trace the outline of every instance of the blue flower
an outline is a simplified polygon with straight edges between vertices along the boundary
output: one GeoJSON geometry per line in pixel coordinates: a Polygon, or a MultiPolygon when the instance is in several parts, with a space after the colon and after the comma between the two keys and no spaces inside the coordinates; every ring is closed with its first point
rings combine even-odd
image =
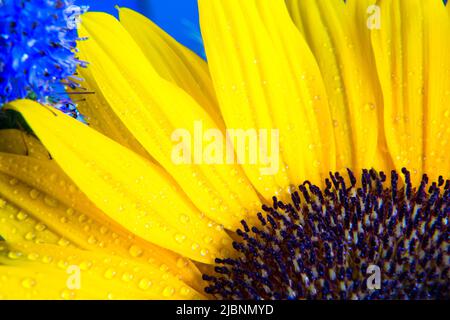
{"type": "Polygon", "coordinates": [[[77,27],[79,16],[86,11],[88,7],[79,7],[74,5],[74,0],[0,0],[0,109],[3,104],[17,99],[26,98],[32,99],[42,103],[53,105],[69,113],[77,113],[75,107],[65,93],[65,87],[77,87],[75,74],[77,66],[85,66],[86,63],[76,58],[76,41],[78,40],[77,27]]]}

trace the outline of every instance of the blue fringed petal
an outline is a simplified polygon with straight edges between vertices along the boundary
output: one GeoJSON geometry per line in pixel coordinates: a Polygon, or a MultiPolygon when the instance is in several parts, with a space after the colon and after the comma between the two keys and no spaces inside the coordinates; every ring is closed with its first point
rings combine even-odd
{"type": "Polygon", "coordinates": [[[78,66],[85,66],[85,63],[76,59],[76,41],[79,40],[77,32],[77,21],[80,15],[86,11],[88,7],[79,7],[74,5],[74,0],[0,0],[0,106],[10,101],[23,98],[30,98],[46,104],[50,104],[70,109],[71,102],[65,93],[64,86],[77,87],[73,77],[78,66]]]}

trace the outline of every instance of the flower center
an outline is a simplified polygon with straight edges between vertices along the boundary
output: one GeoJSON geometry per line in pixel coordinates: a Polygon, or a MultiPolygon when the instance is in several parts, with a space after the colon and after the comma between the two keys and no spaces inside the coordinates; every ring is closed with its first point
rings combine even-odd
{"type": "Polygon", "coordinates": [[[250,227],[242,220],[243,230],[236,230],[242,241],[233,243],[237,258],[216,259],[215,275],[203,275],[204,280],[210,283],[205,292],[222,299],[412,299],[449,298],[449,244],[448,221],[450,210],[450,181],[439,177],[438,181],[429,184],[428,176],[424,175],[418,187],[413,189],[408,170],[402,169],[404,181],[399,188],[399,175],[393,170],[388,184],[386,174],[372,170],[363,170],[359,186],[352,172],[348,170],[349,185],[339,173],[331,174],[323,190],[307,181],[291,194],[291,203],[284,203],[273,197],[272,207],[264,205],[258,215],[261,226],[250,227]]]}

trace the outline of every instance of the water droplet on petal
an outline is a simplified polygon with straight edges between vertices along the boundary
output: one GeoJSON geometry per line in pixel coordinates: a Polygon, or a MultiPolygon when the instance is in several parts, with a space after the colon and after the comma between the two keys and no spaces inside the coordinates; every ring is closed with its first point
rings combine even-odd
{"type": "Polygon", "coordinates": [[[85,271],[90,269],[92,267],[93,263],[90,261],[84,261],[79,264],[80,269],[85,271]]]}
{"type": "Polygon", "coordinates": [[[191,293],[191,289],[187,287],[183,286],[180,290],[180,294],[183,296],[186,296],[190,294],[191,293]]]}
{"type": "Polygon", "coordinates": [[[38,190],[34,189],[32,189],[29,194],[32,199],[35,200],[39,197],[39,193],[40,194],[38,190]]]}
{"type": "Polygon", "coordinates": [[[139,288],[143,290],[146,290],[150,288],[152,284],[152,283],[149,279],[145,278],[143,278],[139,281],[138,286],[139,288]]]}
{"type": "Polygon", "coordinates": [[[128,282],[132,281],[133,277],[134,277],[133,274],[132,274],[128,272],[124,272],[121,278],[123,281],[128,282]]]}
{"type": "Polygon", "coordinates": [[[23,220],[27,219],[28,216],[29,215],[22,211],[19,211],[16,216],[17,220],[21,221],[25,221],[23,220]]]}
{"type": "Polygon", "coordinates": [[[13,259],[11,260],[16,260],[20,258],[23,255],[21,254],[23,253],[19,252],[10,251],[8,254],[8,258],[13,259]]]}
{"type": "Polygon", "coordinates": [[[174,287],[168,286],[164,288],[163,292],[163,296],[165,297],[169,297],[173,296],[174,292],[175,294],[175,289],[173,288],[174,287]]]}
{"type": "Polygon", "coordinates": [[[95,236],[91,235],[92,236],[89,236],[88,240],[87,240],[89,244],[96,244],[97,242],[97,240],[95,236]]]}
{"type": "Polygon", "coordinates": [[[31,232],[27,232],[24,237],[26,240],[31,241],[34,239],[35,239],[36,235],[34,232],[30,231],[31,232]]]}
{"type": "Polygon", "coordinates": [[[45,204],[46,204],[51,207],[57,207],[58,205],[58,201],[55,199],[51,197],[47,196],[45,196],[44,199],[45,204]]]}
{"type": "Polygon", "coordinates": [[[213,243],[211,242],[213,241],[212,237],[208,236],[204,238],[204,242],[207,244],[213,243]]]}
{"type": "Polygon", "coordinates": [[[109,268],[105,271],[104,276],[105,278],[109,280],[114,278],[116,274],[116,271],[114,269],[110,268],[109,268]]]}
{"type": "Polygon", "coordinates": [[[139,246],[133,245],[129,248],[129,252],[131,256],[136,258],[142,256],[143,252],[143,251],[139,246]]]}
{"type": "Polygon", "coordinates": [[[28,259],[28,260],[32,261],[36,261],[39,257],[39,254],[35,253],[29,253],[27,257],[28,259]]]}
{"type": "Polygon", "coordinates": [[[186,236],[183,234],[176,234],[175,236],[175,240],[179,243],[181,243],[185,241],[186,240],[186,236]]]}
{"type": "Polygon", "coordinates": [[[70,243],[67,239],[63,238],[62,238],[58,241],[58,245],[62,246],[63,247],[67,247],[70,243]]]}
{"type": "Polygon", "coordinates": [[[36,287],[36,280],[32,278],[24,278],[21,283],[24,288],[30,289],[34,287],[35,285],[36,287]]]}
{"type": "Polygon", "coordinates": [[[60,295],[62,299],[66,300],[70,300],[75,299],[76,295],[75,291],[67,289],[63,289],[65,290],[62,290],[60,295]]]}

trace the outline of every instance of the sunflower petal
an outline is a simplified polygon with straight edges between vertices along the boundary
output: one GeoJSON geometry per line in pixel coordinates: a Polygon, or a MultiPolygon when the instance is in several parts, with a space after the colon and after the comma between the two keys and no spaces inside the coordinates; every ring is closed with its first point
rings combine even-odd
{"type": "MultiPolygon", "coordinates": [[[[206,164],[202,161],[192,160],[194,164],[176,163],[173,157],[174,144],[173,135],[179,130],[189,133],[189,137],[198,137],[202,140],[202,133],[195,132],[220,128],[206,112],[185,92],[160,77],[148,62],[142,52],[118,21],[106,14],[91,14],[84,17],[83,26],[80,31],[83,36],[88,36],[89,40],[80,43],[80,55],[86,60],[91,61],[89,71],[116,114],[151,155],[175,180],[199,209],[212,219],[229,229],[234,230],[239,227],[241,219],[253,219],[254,213],[261,205],[256,193],[237,164],[206,164]]],[[[188,156],[190,160],[204,154],[197,148],[188,156]]],[[[224,137],[222,130],[219,134],[224,137]]]]}
{"type": "Polygon", "coordinates": [[[14,204],[18,208],[11,214],[10,210],[3,210],[1,216],[6,220],[0,227],[0,234],[9,241],[16,242],[28,240],[32,242],[58,244],[63,246],[74,245],[81,248],[104,251],[145,262],[167,270],[192,286],[199,285],[200,274],[192,262],[170,251],[163,249],[136,236],[120,226],[99,210],[86,197],[59,168],[54,161],[43,161],[29,157],[0,153],[0,195],[5,203],[10,205],[14,204]]]}
{"type": "Polygon", "coordinates": [[[418,0],[404,1],[396,0],[382,1],[377,2],[380,7],[382,28],[372,30],[372,43],[376,62],[377,70],[383,93],[384,101],[384,128],[387,144],[395,166],[398,170],[404,166],[410,169],[413,182],[419,182],[424,168],[424,109],[426,98],[425,92],[426,70],[424,64],[426,43],[424,25],[424,18],[423,1],[418,0]]]}
{"type": "MultiPolygon", "coordinates": [[[[54,232],[55,231],[49,229],[45,224],[31,216],[30,214],[25,211],[18,208],[14,204],[2,197],[4,195],[0,194],[0,234],[3,239],[14,242],[19,242],[27,240],[37,243],[57,244],[62,239],[62,235],[54,232]]],[[[65,241],[65,245],[72,245],[65,241]]]]}
{"type": "Polygon", "coordinates": [[[0,131],[0,152],[16,154],[21,155],[25,155],[29,156],[33,158],[44,160],[48,160],[50,156],[44,146],[34,137],[26,132],[14,129],[5,129],[0,131]]]}
{"type": "Polygon", "coordinates": [[[280,146],[280,169],[277,174],[261,177],[258,167],[247,165],[243,166],[252,183],[266,199],[286,188],[290,183],[297,184],[307,179],[320,183],[323,176],[335,166],[334,141],[326,95],[319,69],[303,38],[290,20],[284,1],[236,1],[204,1],[199,1],[202,31],[209,64],[224,119],[228,128],[260,129],[279,130],[280,146]]]}
{"type": "Polygon", "coordinates": [[[326,87],[335,136],[338,169],[349,168],[359,171],[363,168],[369,168],[373,166],[378,143],[378,110],[382,110],[382,96],[376,73],[375,63],[371,49],[369,31],[366,25],[366,11],[371,1],[349,1],[345,2],[341,0],[321,1],[311,0],[287,0],[294,21],[304,35],[318,62],[326,87]],[[364,11],[359,10],[358,5],[362,5],[364,11]]]}
{"type": "Polygon", "coordinates": [[[149,61],[161,77],[176,84],[192,96],[209,114],[217,123],[223,122],[220,115],[212,83],[206,63],[194,53],[177,42],[150,20],[144,16],[132,10],[120,7],[119,12],[120,21],[139,46],[149,61]]]}
{"type": "Polygon", "coordinates": [[[142,299],[200,299],[205,297],[175,277],[154,267],[119,257],[114,257],[96,252],[89,252],[81,250],[50,245],[20,244],[0,243],[0,271],[2,275],[0,279],[0,296],[4,299],[142,299]]]}
{"type": "MultiPolygon", "coordinates": [[[[450,33],[450,15],[446,14],[445,9],[440,1],[427,0],[423,1],[424,15],[424,37],[426,49],[425,52],[425,70],[427,70],[425,81],[426,98],[424,102],[424,122],[426,125],[425,130],[424,153],[427,157],[424,160],[424,172],[428,174],[433,180],[450,172],[450,107],[449,103],[450,97],[450,60],[448,56],[450,49],[450,42],[446,40],[450,33]]],[[[447,3],[447,11],[450,6],[447,3]]]]}
{"type": "Polygon", "coordinates": [[[208,263],[213,262],[215,257],[220,256],[220,247],[230,245],[230,240],[224,231],[214,227],[213,222],[201,216],[167,175],[159,168],[120,145],[61,112],[47,108],[28,100],[12,102],[7,108],[20,112],[63,170],[99,209],[133,233],[149,241],[198,261],[208,263]]]}
{"type": "MultiPolygon", "coordinates": [[[[79,68],[78,73],[81,78],[83,78],[83,82],[80,83],[85,91],[81,93],[83,97],[77,104],[77,108],[82,115],[83,115],[89,126],[135,152],[152,161],[151,157],[112,110],[95,81],[93,81],[88,68],[79,68]]],[[[79,92],[78,89],[70,91],[73,93],[74,91],[79,92]]]]}
{"type": "Polygon", "coordinates": [[[57,244],[61,246],[74,246],[85,249],[107,252],[153,265],[175,275],[187,283],[193,286],[199,285],[200,274],[197,268],[188,260],[139,238],[126,230],[99,211],[89,200],[84,197],[55,164],[50,161],[46,163],[25,157],[5,154],[0,154],[0,171],[8,174],[0,173],[0,195],[6,202],[0,215],[5,220],[0,226],[0,234],[9,241],[14,242],[29,241],[39,243],[57,244]]]}

